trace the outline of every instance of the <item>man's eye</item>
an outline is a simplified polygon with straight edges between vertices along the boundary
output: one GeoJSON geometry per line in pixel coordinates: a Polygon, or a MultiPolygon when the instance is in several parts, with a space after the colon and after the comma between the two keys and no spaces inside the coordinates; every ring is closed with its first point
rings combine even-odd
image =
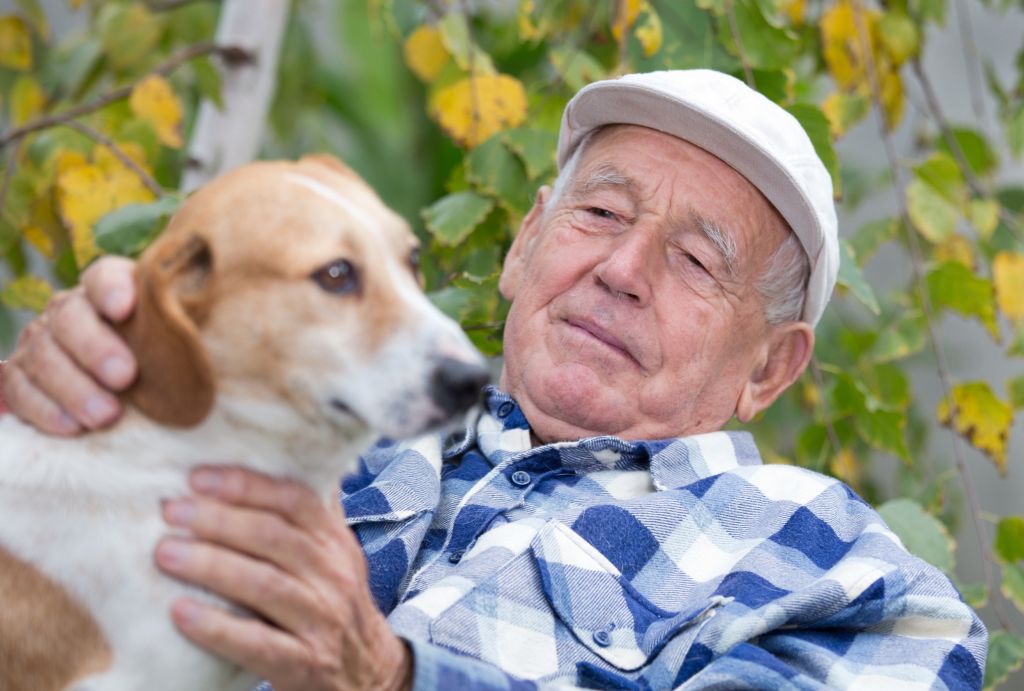
{"type": "Polygon", "coordinates": [[[613,220],[617,217],[612,211],[598,207],[586,207],[586,212],[597,217],[605,219],[613,220]]]}
{"type": "Polygon", "coordinates": [[[311,277],[324,291],[336,294],[349,294],[358,293],[361,287],[357,269],[347,259],[339,259],[324,266],[312,273],[311,277]]]}
{"type": "Polygon", "coordinates": [[[686,253],[685,256],[688,261],[695,267],[700,270],[706,273],[710,273],[703,263],[695,256],[689,253],[686,253]]]}

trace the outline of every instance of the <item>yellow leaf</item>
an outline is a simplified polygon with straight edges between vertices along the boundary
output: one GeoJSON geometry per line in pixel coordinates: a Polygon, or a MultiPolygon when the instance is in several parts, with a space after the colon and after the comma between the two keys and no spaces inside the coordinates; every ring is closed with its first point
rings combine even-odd
{"type": "MultiPolygon", "coordinates": [[[[57,188],[57,199],[61,217],[71,236],[73,251],[78,267],[83,268],[98,254],[93,235],[93,227],[100,218],[111,211],[129,203],[151,201],[153,196],[136,175],[103,146],[97,146],[95,153],[95,163],[79,160],[82,156],[69,154],[58,161],[57,188]]],[[[118,145],[134,160],[139,160],[141,156],[138,146],[131,143],[118,145]]]]}
{"type": "Polygon", "coordinates": [[[525,120],[527,109],[525,90],[518,80],[507,75],[478,75],[464,78],[441,90],[431,100],[431,114],[455,141],[461,145],[471,149],[497,132],[518,126],[525,120]]]}
{"type": "Polygon", "coordinates": [[[53,239],[40,227],[36,225],[28,225],[23,232],[23,237],[27,241],[46,258],[50,260],[54,260],[54,246],[53,239]]]}
{"type": "Polygon", "coordinates": [[[39,313],[45,308],[52,294],[52,288],[47,282],[38,277],[26,274],[18,277],[9,283],[4,289],[0,299],[4,304],[13,309],[29,309],[39,313]]]}
{"type": "Polygon", "coordinates": [[[535,8],[535,3],[531,0],[520,0],[517,16],[517,20],[520,39],[525,42],[533,42],[543,37],[543,33],[541,29],[532,19],[532,14],[535,8]]]}
{"type": "Polygon", "coordinates": [[[1015,252],[1002,251],[997,254],[992,264],[993,276],[993,282],[995,287],[997,303],[1006,316],[1015,321],[1024,320],[1024,254],[1015,252]]]}
{"type": "Polygon", "coordinates": [[[856,457],[851,450],[844,448],[839,451],[829,462],[829,470],[830,474],[856,489],[859,485],[860,476],[859,469],[859,464],[856,457]]]}
{"type": "Polygon", "coordinates": [[[850,128],[865,117],[870,110],[869,100],[857,93],[846,93],[837,91],[829,95],[821,105],[823,112],[829,121],[830,132],[834,138],[838,138],[845,134],[850,128]]]}
{"type": "Polygon", "coordinates": [[[809,410],[814,410],[821,402],[821,393],[819,388],[813,383],[807,382],[801,388],[801,397],[803,406],[809,410]]]}
{"type": "Polygon", "coordinates": [[[177,97],[166,80],[158,75],[153,75],[142,80],[133,88],[130,98],[131,109],[136,116],[151,123],[162,143],[173,148],[180,148],[183,142],[180,132],[182,109],[177,97]]]}
{"type": "Polygon", "coordinates": [[[802,26],[804,23],[806,4],[805,0],[784,0],[779,4],[779,9],[786,15],[793,26],[802,26]]]}
{"type": "Polygon", "coordinates": [[[893,129],[902,119],[904,108],[904,93],[902,79],[898,71],[892,71],[880,75],[880,98],[888,128],[893,129]]]}
{"type": "Polygon", "coordinates": [[[969,212],[971,222],[982,239],[986,240],[990,239],[997,227],[999,222],[1000,205],[998,201],[994,199],[973,199],[970,203],[970,208],[969,212]]]}
{"type": "MultiPolygon", "coordinates": [[[[995,396],[986,382],[969,382],[954,386],[951,392],[956,414],[955,430],[964,437],[974,446],[992,458],[1001,474],[1006,473],[1006,447],[1009,429],[1013,421],[1013,407],[995,396]]],[[[938,405],[937,414],[940,422],[947,426],[951,425],[952,419],[949,401],[945,399],[938,405]]]]}
{"type": "Polygon", "coordinates": [[[974,257],[973,246],[969,240],[958,233],[956,233],[948,237],[935,247],[934,254],[934,258],[939,261],[955,261],[971,269],[974,269],[974,257]]]}
{"type": "Polygon", "coordinates": [[[37,115],[43,110],[46,100],[46,96],[36,80],[31,75],[21,75],[15,81],[11,88],[9,99],[9,107],[11,123],[15,125],[23,124],[37,115]]]}
{"type": "Polygon", "coordinates": [[[32,68],[32,42],[30,30],[26,22],[18,16],[9,15],[0,17],[0,66],[8,67],[16,70],[27,71],[32,68]]]}
{"type": "MultiPolygon", "coordinates": [[[[841,89],[850,89],[864,82],[866,76],[864,42],[861,38],[854,9],[850,2],[844,0],[835,4],[822,15],[819,26],[822,38],[823,54],[830,72],[841,89]]],[[[864,18],[868,32],[868,43],[871,44],[870,36],[872,23],[877,21],[878,12],[866,12],[864,18]]],[[[873,54],[875,48],[871,46],[873,54]]]]}
{"type": "Polygon", "coordinates": [[[662,43],[662,26],[660,18],[648,2],[644,1],[643,6],[645,13],[643,21],[636,26],[635,33],[641,45],[645,57],[650,57],[655,54],[661,49],[662,43]]]}
{"type": "Polygon", "coordinates": [[[423,81],[428,83],[433,81],[440,73],[449,60],[450,56],[443,43],[440,33],[436,27],[428,25],[422,25],[413,31],[404,42],[403,50],[406,63],[415,74],[423,81]]]}

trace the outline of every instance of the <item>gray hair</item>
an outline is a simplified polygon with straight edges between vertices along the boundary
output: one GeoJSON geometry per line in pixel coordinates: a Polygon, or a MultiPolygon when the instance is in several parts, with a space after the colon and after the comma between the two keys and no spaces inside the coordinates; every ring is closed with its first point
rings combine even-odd
{"type": "MultiPolygon", "coordinates": [[[[787,224],[787,235],[769,258],[756,288],[762,299],[766,321],[772,325],[801,320],[803,312],[810,272],[810,261],[797,236],[787,224]]],[[[552,190],[545,209],[545,215],[556,207],[574,180],[583,153],[601,127],[587,133],[581,140],[552,184],[552,190]]]]}

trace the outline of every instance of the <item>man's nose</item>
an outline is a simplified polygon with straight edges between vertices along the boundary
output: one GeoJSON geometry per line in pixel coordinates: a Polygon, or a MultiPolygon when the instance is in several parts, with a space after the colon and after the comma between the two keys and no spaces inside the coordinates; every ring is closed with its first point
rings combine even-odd
{"type": "Polygon", "coordinates": [[[601,285],[617,297],[623,298],[642,306],[649,300],[651,292],[649,281],[653,258],[651,254],[652,239],[649,233],[639,228],[633,228],[619,236],[610,250],[610,254],[595,267],[595,275],[601,285]]]}
{"type": "Polygon", "coordinates": [[[490,376],[488,369],[480,362],[468,362],[448,357],[442,357],[437,364],[431,377],[430,386],[430,395],[439,408],[447,415],[453,415],[469,409],[478,399],[482,388],[489,382],[490,376]]]}

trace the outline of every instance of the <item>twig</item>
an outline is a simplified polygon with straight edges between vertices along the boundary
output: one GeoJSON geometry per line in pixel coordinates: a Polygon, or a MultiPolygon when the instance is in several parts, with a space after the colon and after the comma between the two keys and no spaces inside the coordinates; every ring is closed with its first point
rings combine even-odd
{"type": "Polygon", "coordinates": [[[217,54],[230,64],[244,64],[254,59],[250,52],[240,47],[232,46],[221,46],[206,42],[191,46],[178,53],[156,68],[131,84],[118,88],[89,102],[73,107],[61,112],[41,117],[9,130],[0,137],[0,150],[10,143],[36,131],[63,124],[98,110],[112,103],[129,97],[135,86],[144,79],[156,75],[167,75],[182,64],[198,57],[210,54],[217,54]]]}
{"type": "Polygon", "coordinates": [[[983,78],[969,10],[964,4],[963,0],[956,0],[954,4],[956,8],[961,40],[964,46],[963,56],[965,64],[965,68],[968,72],[968,82],[971,92],[973,109],[976,117],[983,128],[987,129],[987,114],[981,89],[983,78]],[[972,78],[971,69],[973,63],[975,73],[972,78]]]}
{"type": "MultiPolygon", "coordinates": [[[[981,510],[974,484],[967,467],[960,438],[956,430],[959,413],[952,401],[949,370],[932,317],[932,306],[925,286],[921,249],[910,219],[904,196],[905,182],[881,104],[880,87],[877,81],[873,56],[870,50],[862,0],[853,0],[855,24],[866,58],[874,111],[893,178],[897,202],[910,253],[914,283],[921,301],[929,338],[936,360],[936,365],[944,397],[950,401],[950,432],[952,437],[954,458],[964,489],[977,539],[984,555],[982,561],[986,584],[990,591],[995,592],[992,568],[993,557],[987,545],[979,516],[981,510]]],[[[997,598],[993,597],[991,601],[998,620],[1004,629],[1010,630],[1010,624],[997,598]]]]}
{"type": "Polygon", "coordinates": [[[5,208],[8,191],[16,166],[16,161],[21,148],[19,142],[10,153],[10,156],[4,169],[2,181],[0,181],[0,218],[2,218],[5,208]]]}
{"type": "Polygon", "coordinates": [[[156,12],[163,12],[173,10],[186,5],[201,1],[211,1],[218,2],[221,0],[151,0],[146,4],[150,10],[156,12]]]}
{"type": "Polygon", "coordinates": [[[163,189],[149,173],[127,155],[125,151],[107,136],[95,129],[77,120],[70,120],[62,125],[73,129],[98,142],[109,149],[113,155],[117,158],[138,177],[143,184],[158,198],[164,194],[163,189]]]}
{"type": "Polygon", "coordinates": [[[726,0],[725,7],[731,33],[736,45],[737,53],[744,71],[745,79],[747,83],[751,88],[756,90],[756,85],[751,67],[744,51],[741,40],[735,13],[733,0],[726,0]]]}
{"type": "MultiPolygon", "coordinates": [[[[953,134],[952,129],[942,110],[931,82],[924,70],[919,58],[914,58],[911,62],[912,69],[922,88],[929,110],[939,126],[940,132],[971,191],[976,197],[992,197],[992,192],[974,173],[970,167],[962,148],[953,134]]],[[[1007,226],[1013,234],[1024,240],[1021,229],[1016,220],[1000,206],[999,217],[1007,226]]]]}

